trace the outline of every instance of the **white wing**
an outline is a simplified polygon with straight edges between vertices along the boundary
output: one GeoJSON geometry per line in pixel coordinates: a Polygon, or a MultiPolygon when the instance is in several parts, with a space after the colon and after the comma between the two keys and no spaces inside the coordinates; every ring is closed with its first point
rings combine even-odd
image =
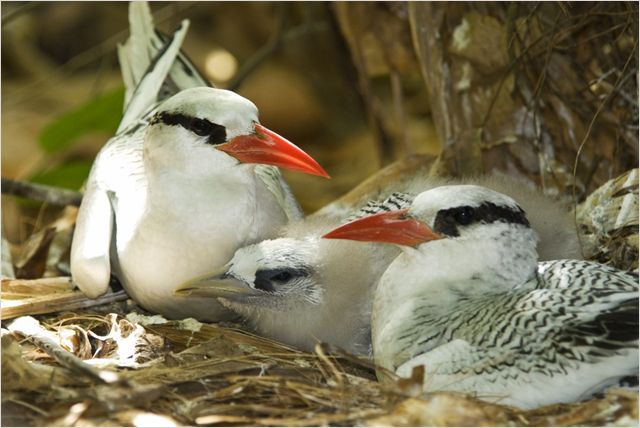
{"type": "Polygon", "coordinates": [[[481,356],[476,346],[463,339],[455,339],[424,353],[415,356],[398,367],[396,373],[402,377],[410,377],[413,368],[423,365],[425,369],[424,385],[425,391],[444,391],[451,390],[461,392],[474,392],[475,382],[468,383],[473,380],[473,368],[477,366],[485,366],[490,359],[485,355],[481,356]]]}
{"type": "Polygon", "coordinates": [[[87,181],[86,188],[78,214],[71,250],[71,272],[73,280],[87,296],[94,298],[106,292],[111,272],[110,253],[118,221],[114,214],[117,210],[117,199],[125,193],[129,198],[143,200],[139,196],[145,188],[142,154],[143,127],[136,132],[112,138],[101,151],[97,157],[87,181]]]}
{"type": "MultiPolygon", "coordinates": [[[[149,71],[150,65],[168,42],[169,38],[155,30],[153,20],[147,1],[131,1],[129,8],[130,38],[122,45],[118,45],[118,55],[126,90],[125,99],[125,108],[132,99],[135,88],[149,71]]],[[[201,86],[210,86],[209,82],[202,76],[183,52],[179,52],[164,83],[166,89],[162,91],[159,101],[184,89],[201,86]]]]}
{"type": "Polygon", "coordinates": [[[303,219],[303,213],[294,196],[290,188],[283,178],[278,168],[267,165],[257,165],[254,170],[257,175],[265,185],[270,192],[274,195],[277,201],[286,214],[289,221],[303,219]]]}
{"type": "Polygon", "coordinates": [[[83,292],[90,298],[95,298],[106,292],[109,282],[111,268],[110,263],[110,249],[113,230],[114,214],[110,204],[108,195],[106,190],[101,188],[94,181],[87,185],[78,215],[71,250],[71,273],[74,281],[83,292]]]}
{"type": "Polygon", "coordinates": [[[173,35],[169,43],[158,54],[154,59],[150,66],[150,71],[146,73],[132,94],[130,101],[126,107],[123,118],[117,131],[118,134],[123,131],[142,117],[148,114],[149,111],[155,107],[159,100],[159,95],[169,72],[177,56],[189,26],[188,21],[184,20],[179,28],[173,35]]]}

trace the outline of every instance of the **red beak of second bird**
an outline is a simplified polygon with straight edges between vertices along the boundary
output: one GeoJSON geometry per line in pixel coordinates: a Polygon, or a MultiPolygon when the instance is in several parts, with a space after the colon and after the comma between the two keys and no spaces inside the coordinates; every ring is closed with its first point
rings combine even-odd
{"type": "Polygon", "coordinates": [[[442,238],[424,223],[407,215],[407,209],[395,211],[384,212],[361,218],[346,224],[337,228],[323,236],[323,238],[334,239],[344,239],[360,241],[390,243],[407,246],[416,246],[421,243],[442,238]]]}
{"type": "Polygon", "coordinates": [[[220,145],[216,148],[225,152],[244,163],[268,164],[291,170],[298,171],[327,178],[330,178],[327,172],[310,156],[291,142],[274,132],[259,124],[255,124],[255,134],[249,135],[242,135],[234,138],[228,142],[220,145]]]}

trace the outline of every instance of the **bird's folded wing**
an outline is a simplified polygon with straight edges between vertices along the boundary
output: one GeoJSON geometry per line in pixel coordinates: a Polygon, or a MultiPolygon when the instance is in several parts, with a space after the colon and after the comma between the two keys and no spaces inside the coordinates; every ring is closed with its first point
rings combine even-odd
{"type": "Polygon", "coordinates": [[[167,42],[154,58],[145,73],[141,80],[131,95],[130,100],[125,109],[124,116],[116,133],[120,133],[141,118],[148,114],[156,105],[161,99],[161,94],[163,86],[180,50],[182,44],[186,35],[189,25],[188,21],[184,20],[179,28],[167,42]]]}
{"type": "Polygon", "coordinates": [[[142,79],[152,60],[162,46],[158,47],[154,54],[153,50],[156,46],[156,40],[153,23],[148,4],[145,2],[131,2],[129,8],[130,36],[124,44],[118,46],[118,56],[122,75],[126,90],[125,97],[125,107],[129,103],[136,87],[142,79]]]}
{"type": "Polygon", "coordinates": [[[143,128],[129,135],[114,136],[98,154],[86,183],[86,188],[78,214],[71,250],[71,271],[73,279],[83,292],[90,297],[97,297],[107,290],[111,272],[110,255],[117,223],[120,231],[124,230],[133,224],[138,211],[144,207],[144,196],[146,188],[143,160],[143,128]],[[124,198],[128,201],[126,214],[130,221],[115,218],[118,201],[124,198]]]}
{"type": "MultiPolygon", "coordinates": [[[[129,104],[136,88],[148,71],[153,60],[171,38],[155,30],[153,20],[147,1],[132,1],[129,8],[130,38],[122,45],[118,45],[118,55],[126,90],[125,97],[125,107],[129,104]]],[[[170,70],[169,75],[165,80],[159,101],[184,89],[201,86],[210,86],[210,84],[182,51],[180,51],[170,70]]]]}
{"type": "Polygon", "coordinates": [[[399,366],[396,371],[400,377],[409,377],[414,368],[424,364],[425,370],[425,376],[424,381],[426,390],[455,390],[460,387],[462,382],[467,382],[469,378],[493,364],[497,364],[501,362],[494,361],[496,356],[478,352],[478,347],[463,339],[455,339],[423,353],[419,353],[399,366]]]}
{"type": "Polygon", "coordinates": [[[638,295],[629,293],[628,299],[618,302],[605,310],[591,311],[586,311],[562,329],[558,337],[558,341],[570,343],[572,347],[582,347],[587,354],[600,358],[616,354],[631,348],[636,349],[638,345],[638,295]]]}
{"type": "Polygon", "coordinates": [[[539,282],[545,289],[535,291],[548,291],[556,301],[551,307],[562,311],[562,315],[554,313],[553,319],[565,318],[558,327],[556,340],[592,356],[601,357],[616,354],[625,349],[638,347],[638,277],[635,273],[618,270],[604,265],[585,261],[567,260],[539,263],[539,282]]]}
{"type": "MultiPolygon", "coordinates": [[[[182,90],[194,87],[214,87],[202,74],[195,66],[181,49],[170,71],[170,73],[164,84],[165,88],[161,92],[162,99],[167,98],[182,90]]],[[[169,40],[169,36],[156,32],[163,44],[169,40]]]]}
{"type": "Polygon", "coordinates": [[[89,181],[78,215],[71,250],[71,272],[73,281],[88,297],[95,298],[106,292],[108,287],[110,276],[110,250],[113,228],[114,216],[107,192],[97,187],[94,182],[89,181]]]}
{"type": "Polygon", "coordinates": [[[267,165],[257,165],[255,168],[255,172],[260,179],[274,196],[286,214],[289,221],[297,220],[303,218],[303,213],[294,196],[290,188],[283,178],[278,168],[267,165]]]}

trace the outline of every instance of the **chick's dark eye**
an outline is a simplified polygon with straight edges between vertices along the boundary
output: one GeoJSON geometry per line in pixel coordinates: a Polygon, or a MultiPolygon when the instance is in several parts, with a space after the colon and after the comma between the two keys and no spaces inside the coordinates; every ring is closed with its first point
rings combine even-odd
{"type": "Polygon", "coordinates": [[[270,277],[270,280],[278,282],[286,282],[292,279],[292,275],[290,272],[286,271],[282,271],[270,277]]]}
{"type": "Polygon", "coordinates": [[[207,120],[197,118],[193,118],[189,125],[189,129],[196,134],[200,136],[206,136],[210,134],[212,129],[213,124],[207,120]]]}
{"type": "Polygon", "coordinates": [[[474,209],[470,207],[463,207],[457,211],[454,215],[456,222],[461,225],[467,225],[473,222],[475,213],[474,209]]]}
{"type": "Polygon", "coordinates": [[[254,288],[269,292],[275,292],[282,287],[283,288],[294,284],[294,280],[308,276],[312,273],[306,268],[277,268],[273,269],[261,269],[256,272],[254,282],[254,288]]]}

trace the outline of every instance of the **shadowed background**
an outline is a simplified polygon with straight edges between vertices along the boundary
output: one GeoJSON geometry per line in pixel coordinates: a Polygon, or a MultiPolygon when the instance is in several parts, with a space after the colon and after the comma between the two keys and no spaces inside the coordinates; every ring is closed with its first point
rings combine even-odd
{"type": "MultiPolygon", "coordinates": [[[[168,33],[185,17],[193,22],[183,49],[216,86],[234,89],[258,104],[262,122],[301,146],[319,161],[334,178],[330,181],[284,172],[306,212],[312,212],[342,194],[389,162],[416,153],[442,154],[443,172],[458,175],[498,169],[529,180],[552,194],[571,195],[575,179],[578,200],[601,184],[637,164],[637,28],[637,3],[515,3],[439,4],[392,2],[387,3],[158,2],[151,5],[158,27],[168,33]]],[[[79,189],[98,150],[111,135],[120,117],[122,88],[115,47],[128,36],[127,3],[116,2],[19,2],[2,4],[2,176],[79,189]]],[[[47,212],[31,204],[16,204],[14,198],[3,197],[3,235],[13,242],[23,241],[47,212]]]]}

